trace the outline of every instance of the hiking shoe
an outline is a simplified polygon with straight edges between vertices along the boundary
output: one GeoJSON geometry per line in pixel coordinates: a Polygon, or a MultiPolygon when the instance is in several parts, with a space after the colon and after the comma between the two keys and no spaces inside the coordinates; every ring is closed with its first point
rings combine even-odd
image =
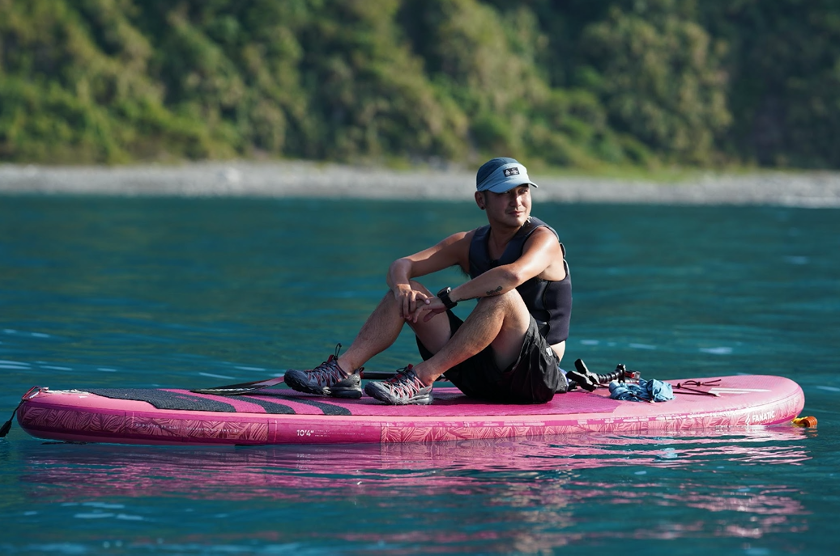
{"type": "Polygon", "coordinates": [[[425,386],[417,377],[410,364],[397,373],[394,377],[385,381],[369,382],[365,387],[365,393],[378,400],[393,405],[427,405],[433,402],[432,386],[425,386]]]}
{"type": "Polygon", "coordinates": [[[360,372],[348,373],[344,372],[338,364],[336,355],[330,355],[327,361],[311,370],[287,370],[284,376],[284,382],[291,388],[297,391],[319,395],[340,398],[358,399],[362,396],[360,372]]]}

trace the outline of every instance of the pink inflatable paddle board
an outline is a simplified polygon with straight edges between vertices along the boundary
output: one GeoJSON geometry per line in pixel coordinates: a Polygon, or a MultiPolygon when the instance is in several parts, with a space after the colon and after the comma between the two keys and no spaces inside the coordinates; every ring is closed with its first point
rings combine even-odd
{"type": "Polygon", "coordinates": [[[174,445],[250,445],[419,442],[543,436],[593,432],[625,434],[660,434],[718,428],[789,423],[804,408],[804,395],[798,384],[786,378],[762,374],[670,380],[676,398],[669,402],[650,403],[612,400],[606,387],[590,392],[579,390],[556,395],[550,403],[538,405],[508,405],[471,400],[452,387],[435,387],[432,406],[387,406],[366,396],[356,401],[326,398],[295,392],[284,385],[257,390],[249,395],[223,395],[201,394],[181,389],[120,389],[54,390],[36,386],[24,395],[16,416],[21,427],[34,437],[58,441],[174,445]]]}

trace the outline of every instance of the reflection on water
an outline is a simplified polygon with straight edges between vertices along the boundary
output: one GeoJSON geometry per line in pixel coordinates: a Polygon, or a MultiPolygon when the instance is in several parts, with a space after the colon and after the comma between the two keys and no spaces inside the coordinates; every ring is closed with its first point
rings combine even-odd
{"type": "Polygon", "coordinates": [[[723,462],[740,466],[760,464],[799,464],[811,459],[802,441],[810,434],[807,430],[784,426],[729,430],[711,435],[709,431],[670,437],[628,437],[596,434],[560,436],[529,440],[473,440],[461,442],[247,447],[235,448],[193,448],[63,444],[57,443],[30,446],[25,460],[31,474],[24,477],[40,493],[48,486],[58,488],[48,493],[60,498],[62,488],[72,486],[74,497],[82,492],[91,497],[111,496],[118,492],[127,496],[183,496],[201,498],[306,497],[309,489],[325,488],[324,496],[348,487],[375,496],[378,489],[421,487],[425,489],[448,488],[452,483],[487,482],[489,477],[505,482],[511,477],[564,473],[616,467],[665,468],[692,470],[723,462]]]}
{"type": "MultiPolygon", "coordinates": [[[[811,459],[805,443],[812,432],[785,426],[656,438],[591,435],[555,437],[525,441],[467,441],[454,443],[230,448],[177,448],[60,444],[28,445],[24,455],[25,469],[22,478],[34,507],[72,504],[73,519],[143,520],[142,513],[132,513],[132,505],[156,498],[240,506],[295,507],[304,525],[318,521],[324,510],[361,512],[376,519],[377,527],[338,528],[323,535],[336,540],[380,544],[396,549],[418,542],[448,519],[458,519],[459,528],[446,528],[437,542],[452,548],[466,543],[476,549],[489,542],[516,551],[530,552],[596,538],[663,539],[698,536],[758,538],[770,532],[793,532],[805,527],[805,511],[792,486],[781,480],[754,480],[736,471],[750,465],[799,465],[811,459]],[[643,501],[653,525],[642,527],[630,518],[634,507],[643,501]],[[405,519],[415,521],[415,530],[405,530],[405,519]]],[[[265,539],[295,537],[295,529],[279,524],[266,531],[261,525],[248,533],[265,539]]]]}

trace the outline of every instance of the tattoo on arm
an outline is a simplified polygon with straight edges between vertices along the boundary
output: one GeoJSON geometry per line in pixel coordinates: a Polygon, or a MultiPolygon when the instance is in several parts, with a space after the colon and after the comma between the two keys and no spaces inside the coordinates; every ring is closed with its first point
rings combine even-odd
{"type": "MultiPolygon", "coordinates": [[[[489,290],[485,292],[485,296],[489,297],[493,296],[497,296],[502,294],[502,286],[498,286],[495,290],[489,290]]],[[[483,296],[478,295],[473,297],[469,298],[460,299],[459,301],[464,301],[472,299],[479,299],[483,296]]]]}

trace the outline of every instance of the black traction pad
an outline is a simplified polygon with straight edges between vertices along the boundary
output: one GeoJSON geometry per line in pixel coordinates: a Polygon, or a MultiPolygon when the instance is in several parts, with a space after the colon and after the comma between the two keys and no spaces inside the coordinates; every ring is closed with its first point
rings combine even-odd
{"type": "MultiPolygon", "coordinates": [[[[296,394],[285,395],[280,393],[276,390],[268,390],[258,393],[263,397],[258,400],[250,396],[239,396],[253,403],[257,403],[260,401],[267,401],[265,397],[284,399],[293,402],[307,405],[318,408],[326,415],[343,415],[348,416],[353,414],[349,409],[336,405],[314,399],[310,396],[306,395],[294,395],[296,394]]],[[[258,395],[257,392],[252,395],[258,395]]]]}
{"type": "MultiPolygon", "coordinates": [[[[184,393],[155,389],[131,388],[106,388],[104,389],[85,389],[90,393],[108,398],[147,402],[159,409],[237,413],[236,407],[223,401],[184,393]]],[[[287,405],[261,400],[246,398],[248,402],[259,405],[265,409],[266,413],[275,414],[295,414],[294,410],[287,405]]]]}
{"type": "MultiPolygon", "coordinates": [[[[174,410],[221,412],[228,413],[236,413],[237,409],[231,404],[224,401],[225,396],[214,395],[212,399],[204,395],[197,395],[184,392],[175,392],[159,389],[137,388],[104,388],[100,389],[85,389],[90,393],[108,398],[147,402],[159,409],[174,410]]],[[[284,395],[272,390],[259,393],[260,397],[256,397],[257,393],[253,395],[242,395],[230,396],[262,407],[267,414],[296,414],[295,410],[281,401],[286,400],[319,408],[325,415],[351,415],[350,411],[346,408],[294,395],[284,395]]]]}
{"type": "Polygon", "coordinates": [[[223,412],[235,413],[236,410],[233,405],[220,401],[163,390],[135,388],[105,388],[103,389],[85,389],[90,393],[109,398],[148,402],[158,409],[167,409],[200,411],[223,412]]]}

